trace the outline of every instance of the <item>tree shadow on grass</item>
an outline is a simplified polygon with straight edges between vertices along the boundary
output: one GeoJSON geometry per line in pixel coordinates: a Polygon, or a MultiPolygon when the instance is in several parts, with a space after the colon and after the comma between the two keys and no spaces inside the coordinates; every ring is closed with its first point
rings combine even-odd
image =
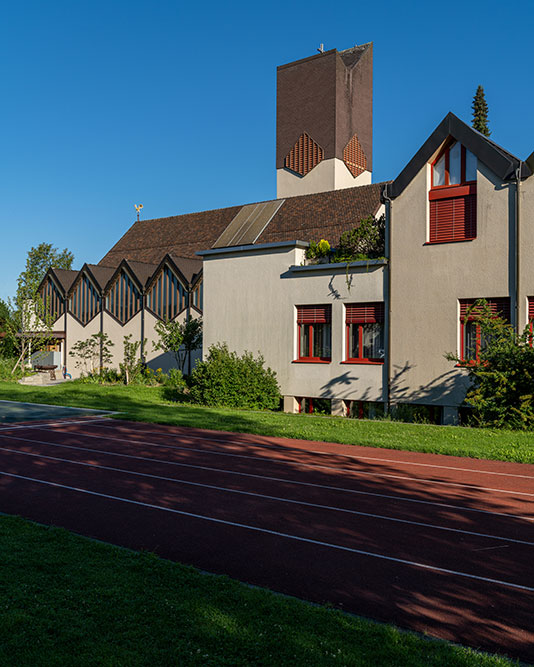
{"type": "MultiPolygon", "coordinates": [[[[0,478],[0,509],[132,548],[150,550],[162,556],[316,602],[333,604],[341,609],[485,649],[505,652],[526,660],[534,660],[534,635],[532,625],[533,592],[495,583],[499,580],[534,588],[534,574],[531,565],[533,547],[512,540],[531,542],[533,501],[523,493],[519,482],[506,493],[495,494],[479,476],[459,484],[448,468],[404,468],[395,460],[377,462],[330,451],[307,451],[301,447],[222,433],[216,441],[203,443],[177,430],[148,426],[137,433],[127,423],[114,424],[116,442],[83,439],[83,429],[73,426],[61,430],[60,442],[92,447],[93,452],[64,452],[61,456],[93,464],[83,469],[65,462],[26,458],[2,451],[2,470],[33,478],[37,477],[135,501],[131,504],[5,477],[0,478]],[[140,477],[99,469],[99,465],[127,468],[153,477],[140,477]],[[109,452],[126,453],[134,443],[136,460],[110,459],[109,452]],[[419,523],[455,528],[463,533],[422,527],[419,523]],[[480,534],[504,537],[499,542],[480,534]],[[154,509],[151,505],[183,513],[154,509]],[[368,554],[389,556],[389,560],[368,554]]],[[[207,603],[196,610],[208,617],[225,618],[229,626],[241,625],[241,617],[207,603]]],[[[31,442],[18,445],[32,451],[31,442]]]]}

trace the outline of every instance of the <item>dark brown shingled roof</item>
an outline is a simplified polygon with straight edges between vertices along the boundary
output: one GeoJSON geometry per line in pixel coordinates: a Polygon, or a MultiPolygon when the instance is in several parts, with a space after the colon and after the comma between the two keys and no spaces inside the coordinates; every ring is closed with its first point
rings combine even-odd
{"type": "Polygon", "coordinates": [[[51,270],[57,279],[63,289],[65,293],[69,290],[80,271],[72,270],[68,270],[53,268],[51,270]]]}
{"type": "Polygon", "coordinates": [[[85,264],[84,266],[89,270],[101,289],[105,288],[108,282],[115,272],[116,268],[101,265],[85,264]]]}
{"type": "Polygon", "coordinates": [[[157,268],[157,265],[140,262],[137,261],[127,260],[127,265],[143,287],[145,286],[157,268]]]}
{"type": "Polygon", "coordinates": [[[101,260],[100,265],[117,265],[124,259],[155,264],[159,264],[166,254],[173,254],[180,257],[194,258],[197,251],[206,248],[210,248],[238,212],[242,206],[237,206],[228,208],[207,211],[151,220],[145,220],[136,222],[101,260]]]}
{"type": "Polygon", "coordinates": [[[306,241],[326,239],[333,245],[337,244],[341,233],[356,227],[362,218],[376,214],[381,204],[381,195],[384,183],[368,185],[288,198],[255,243],[265,243],[296,240],[306,241]]]}
{"type": "MultiPolygon", "coordinates": [[[[100,262],[101,266],[117,266],[123,259],[158,264],[169,253],[187,279],[200,271],[200,266],[186,265],[185,260],[193,260],[196,252],[211,248],[242,207],[235,206],[229,208],[136,222],[100,262]]],[[[356,226],[361,218],[376,214],[381,202],[381,194],[385,183],[380,183],[339,190],[287,198],[255,243],[265,243],[296,240],[306,241],[326,239],[332,244],[337,244],[341,233],[356,226]]]]}
{"type": "Polygon", "coordinates": [[[194,259],[190,258],[171,255],[171,258],[189,283],[192,283],[196,277],[202,270],[202,260],[197,258],[194,259]]]}

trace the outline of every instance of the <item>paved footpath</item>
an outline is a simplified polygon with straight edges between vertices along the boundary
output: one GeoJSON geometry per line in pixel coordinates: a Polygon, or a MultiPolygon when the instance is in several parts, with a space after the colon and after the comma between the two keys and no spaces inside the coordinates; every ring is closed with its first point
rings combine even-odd
{"type": "Polygon", "coordinates": [[[472,646],[534,662],[534,465],[518,464],[139,423],[89,418],[0,428],[0,510],[127,547],[155,551],[161,556],[320,603],[329,602],[342,609],[472,646]]]}

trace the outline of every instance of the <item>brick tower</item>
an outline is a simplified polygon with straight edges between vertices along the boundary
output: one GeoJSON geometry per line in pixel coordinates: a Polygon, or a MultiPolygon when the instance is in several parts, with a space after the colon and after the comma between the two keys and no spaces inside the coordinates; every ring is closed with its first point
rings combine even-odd
{"type": "Polygon", "coordinates": [[[339,52],[335,49],[277,67],[277,141],[276,146],[277,198],[345,188],[371,183],[372,166],[372,93],[373,49],[372,42],[339,52]]]}

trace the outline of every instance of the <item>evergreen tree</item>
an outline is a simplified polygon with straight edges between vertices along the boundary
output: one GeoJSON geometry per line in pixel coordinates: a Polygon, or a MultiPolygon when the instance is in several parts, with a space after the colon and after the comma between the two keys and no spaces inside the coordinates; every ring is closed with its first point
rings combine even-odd
{"type": "Polygon", "coordinates": [[[486,100],[483,86],[479,85],[478,87],[472,103],[473,115],[472,127],[488,137],[491,135],[488,124],[488,106],[486,100]]]}

